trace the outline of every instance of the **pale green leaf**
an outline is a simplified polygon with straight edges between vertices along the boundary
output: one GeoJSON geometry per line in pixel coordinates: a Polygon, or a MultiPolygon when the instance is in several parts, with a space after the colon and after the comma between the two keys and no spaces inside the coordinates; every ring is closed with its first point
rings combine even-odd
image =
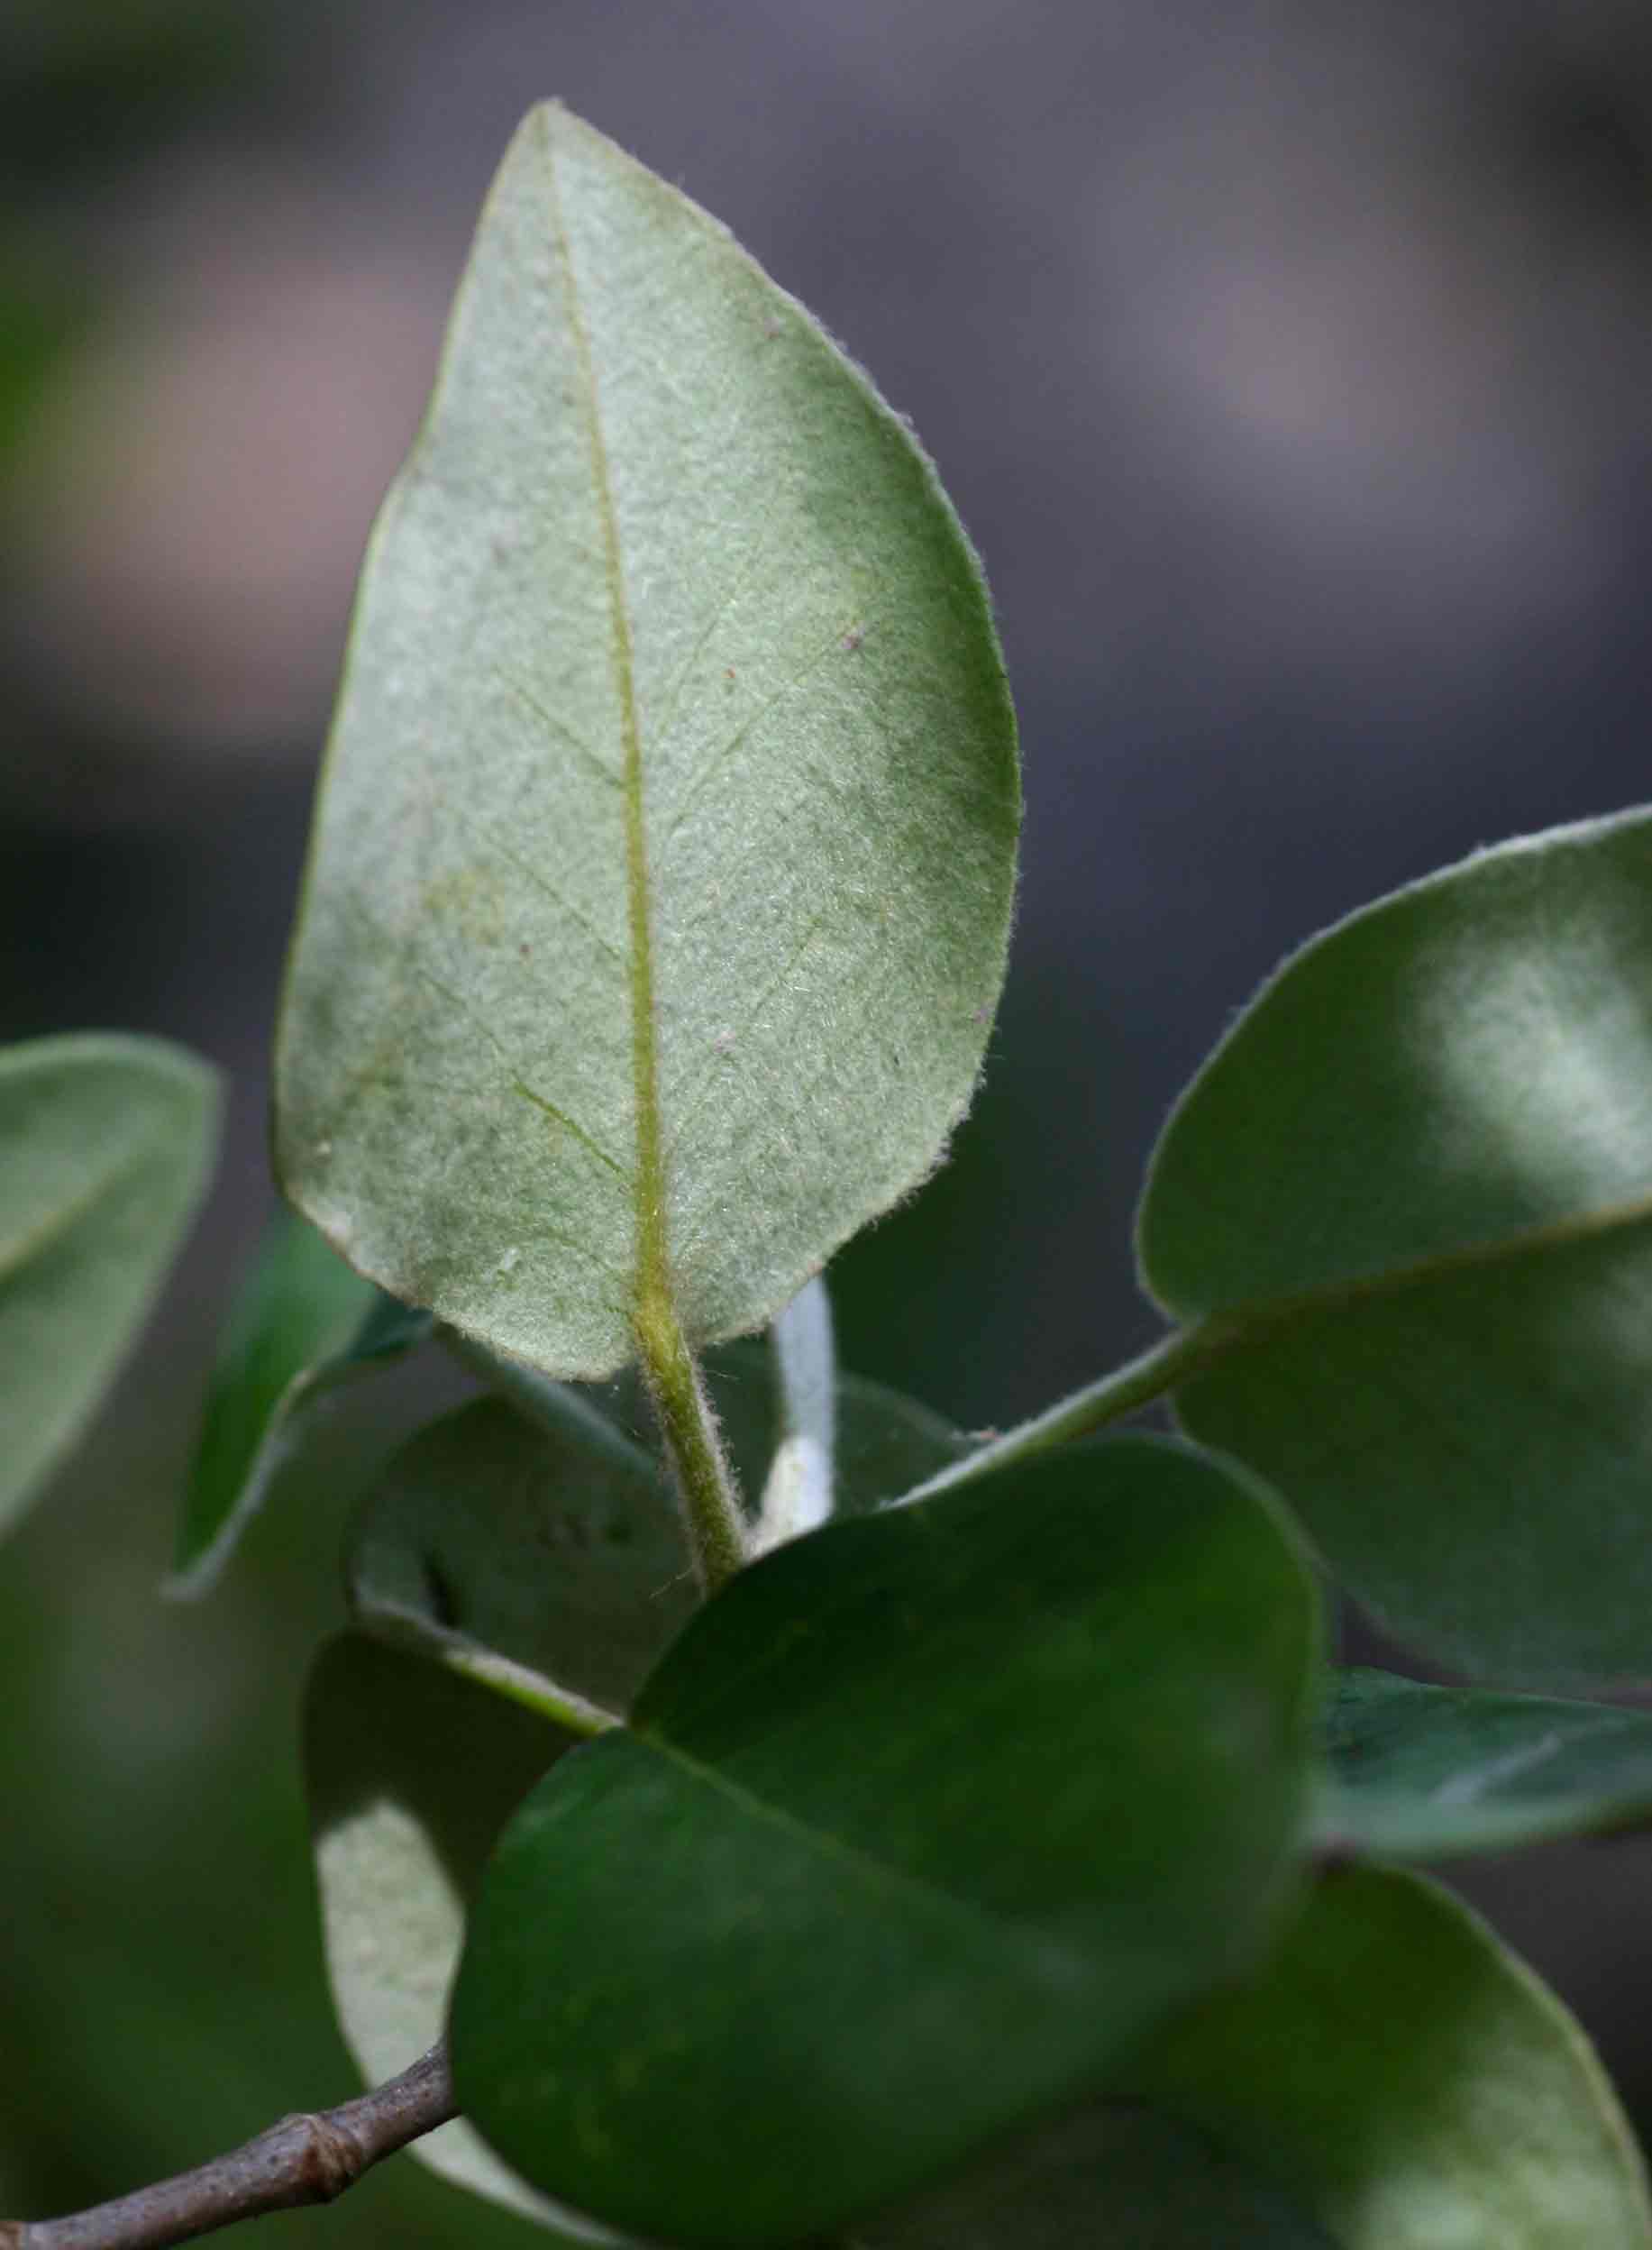
{"type": "MultiPolygon", "coordinates": [[[[377,2084],[407,2066],[441,2036],[467,1907],[497,1833],[525,1792],[567,1746],[570,1739],[539,1718],[413,1656],[348,1634],[330,1643],[316,1660],[306,1688],[303,1749],[326,1965],[340,2027],[366,2084],[377,2084]]],[[[413,2143],[412,2153],[443,2177],[555,2227],[569,2221],[507,2168],[461,2119],[413,2143]]]]}
{"type": "Polygon", "coordinates": [[[277,1044],[277,1164],[288,1194],[360,1270],[479,1340],[557,1376],[600,1376],[629,1357],[638,1290],[671,1288],[690,1339],[702,1342],[762,1324],[846,1237],[926,1175],[969,1101],[1002,976],[1018,808],[1011,712],[975,559],[912,435],[808,317],[701,211],[559,107],[532,112],[507,154],[483,216],[426,426],[384,508],[365,572],[277,1044]]]}
{"type": "Polygon", "coordinates": [[[1584,2034],[1556,1997],[1450,1895],[1415,1877],[1368,1868],[1341,1870],[1327,1879],[1263,1974],[1246,1990],[1207,2003],[1133,2072],[1133,2089],[1275,2184],[1346,2250],[1647,2250],[1652,2225],[1642,2168],[1626,2120],[1584,2034]]]}
{"type": "Polygon", "coordinates": [[[1545,1684],[1648,1676],[1652,1591],[1652,819],[1638,813],[1491,851],[1355,916],[1294,957],[1233,1028],[1182,1100],[1155,1152],[1139,1225],[1143,1274],[1156,1297],[1193,1329],[1197,1365],[1176,1394],[1189,1431],[1255,1466],[1299,1511],[1333,1571],[1397,1633],[1469,1671],[1545,1684]]]}
{"type": "Polygon", "coordinates": [[[352,1272],[311,1227],[284,1212],[275,1213],[226,1322],[180,1523],[170,1593],[190,1596],[210,1589],[260,1505],[275,1475],[291,1456],[311,1413],[342,1385],[389,1366],[429,1331],[429,1315],[402,1306],[352,1272]]]}
{"type": "Polygon", "coordinates": [[[1331,1767],[1319,1820],[1328,1847],[1396,1858],[1441,1858],[1621,1828],[1652,1820],[1652,1713],[1585,1702],[1430,1686],[1375,1669],[1355,1669],[1336,1675],[1326,1722],[1331,1767]]]}
{"type": "Polygon", "coordinates": [[[15,1519],[90,1418],[148,1312],[205,1189],[216,1141],[218,1094],[215,1075],[201,1061],[161,1041],[90,1033],[45,1039],[0,1052],[0,1529],[15,1519]]]}
{"type": "Polygon", "coordinates": [[[1128,1440],[1063,1451],[913,1505],[828,1525],[743,1569],[685,1628],[634,1705],[632,1722],[562,1760],[508,1825],[474,1907],[449,2032],[461,2100],[485,2136],[539,2186],[614,2225],[689,2245],[783,2244],[825,2234],[921,2185],[1091,2088],[1170,2012],[1254,1959],[1289,1886],[1308,1779],[1317,1647],[1315,1590],[1265,1494],[1236,1471],[1161,1441],[1128,1440]]]}

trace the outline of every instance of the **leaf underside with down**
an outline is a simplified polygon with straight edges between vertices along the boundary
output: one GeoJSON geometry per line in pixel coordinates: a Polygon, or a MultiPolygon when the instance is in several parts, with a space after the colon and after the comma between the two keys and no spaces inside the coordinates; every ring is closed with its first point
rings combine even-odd
{"type": "MultiPolygon", "coordinates": [[[[688,1561],[671,1500],[651,1460],[564,1395],[565,1420],[555,1423],[556,1386],[548,1386],[537,1425],[499,1399],[480,1399],[434,1421],[400,1450],[358,1514],[345,1559],[351,1607],[381,1626],[409,1620],[553,1678],[575,1696],[623,1709],[695,1605],[688,1561]]],[[[306,1702],[306,1770],[329,1979],[342,2031],[368,2084],[394,2074],[441,2036],[470,1899],[496,1835],[527,1789],[574,1739],[543,1717],[420,1656],[348,1637],[324,1653],[312,1676],[306,1702]]],[[[414,2154],[455,2182],[543,2219],[550,2209],[462,2124],[414,2145],[414,2154]]]]}
{"type": "Polygon", "coordinates": [[[1647,2250],[1652,2227],[1643,2172],[1629,2127],[1584,2035],[1559,2001],[1456,1900],[1415,1876],[1368,1868],[1342,1870],[1326,1880],[1252,1989],[1208,2002],[1154,2049],[1133,2074],[1133,2090],[1276,2186],[1345,2250],[1647,2250]]]}
{"type": "MultiPolygon", "coordinates": [[[[523,1795],[570,1741],[543,1719],[411,1655],[347,1634],[324,1648],[312,1670],[305,1697],[304,1759],[327,1970],[341,2029],[367,2084],[377,2084],[397,2073],[439,2038],[467,1907],[497,1833],[523,1795]]],[[[550,2224],[556,2214],[492,2154],[461,2119],[413,2144],[418,2157],[447,2180],[550,2224]]]]}
{"type": "Polygon", "coordinates": [[[1327,1844],[1394,1858],[1444,1858],[1474,1852],[1503,1850],[1558,1837],[1610,1832],[1652,1820],[1652,1713],[1597,1704],[1435,1687],[1374,1669],[1357,1669],[1337,1674],[1326,1718],[1332,1771],[1321,1802],[1320,1827],[1327,1844]]]}
{"type": "Polygon", "coordinates": [[[562,1760],[512,1822],[483,1881],[450,2026],[461,2102],[486,2137],[542,2188],[612,2225],[690,2244],[784,2243],[828,2233],[1091,2086],[1146,2028],[1249,1957],[1281,1902],[1302,1808],[1316,1625],[1313,1589],[1264,1497],[1236,1473],[1173,1446],[1132,1441],[1069,1451],[902,1509],[831,1526],[783,1547],[739,1575],[689,1626],[642,1693],[631,1724],[562,1760]]]}
{"type": "Polygon", "coordinates": [[[1224,1039],[1173,1116],[1154,1158],[1139,1226],[1143,1276],[1161,1303],[1225,1346],[1176,1395],[1186,1429],[1260,1469],[1301,1514],[1332,1569],[1395,1634],[1470,1672],[1543,1686],[1646,1678],[1652,1665],[1652,820],[1641,812],[1492,850],[1356,915],[1293,958],[1224,1039]]]}
{"type": "Polygon", "coordinates": [[[284,1212],[273,1218],[226,1323],[179,1526],[172,1592],[204,1593],[216,1578],[277,1473],[299,1441],[307,1417],[340,1386],[388,1367],[429,1332],[429,1317],[387,1297],[347,1267],[312,1228],[284,1212]]]}
{"type": "Polygon", "coordinates": [[[91,1415],[146,1315],[206,1184],[215,1139],[219,1099],[215,1075],[196,1058],[160,1041],[95,1034],[43,1039],[0,1053],[0,1530],[14,1520],[91,1415]]]}
{"type": "Polygon", "coordinates": [[[668,1288],[694,1341],[760,1326],[853,1231],[924,1176],[969,1101],[1002,976],[1018,808],[1011,713],[977,565],[911,435],[808,318],[701,211],[559,108],[532,113],[507,153],[479,228],[426,426],[385,507],[366,566],[277,1044],[277,1164],[288,1194],[359,1269],[477,1338],[559,1376],[601,1376],[628,1358],[638,1293],[668,1288]]]}

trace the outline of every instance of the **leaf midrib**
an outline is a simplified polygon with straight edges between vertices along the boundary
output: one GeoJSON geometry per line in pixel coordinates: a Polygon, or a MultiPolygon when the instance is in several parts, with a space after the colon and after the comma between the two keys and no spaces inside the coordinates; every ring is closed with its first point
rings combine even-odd
{"type": "Polygon", "coordinates": [[[592,343],[583,311],[558,175],[555,134],[558,112],[545,112],[543,128],[552,227],[578,370],[578,398],[585,427],[603,555],[610,627],[610,656],[620,718],[623,761],[621,782],[625,838],[628,949],[625,970],[630,1007],[634,1148],[634,1167],[630,1178],[634,1225],[634,1308],[651,1296],[666,1294],[669,1288],[662,1134],[660,1108],[648,864],[644,819],[643,753],[635,690],[634,643],[592,343]]]}
{"type": "Polygon", "coordinates": [[[9,1283],[32,1260],[57,1245],[104,1201],[151,1166],[154,1152],[150,1147],[142,1147],[98,1172],[81,1190],[51,1208],[40,1221],[0,1245],[0,1289],[9,1283]]]}
{"type": "Polygon", "coordinates": [[[1188,1348],[1187,1364],[1177,1367],[1176,1384],[1204,1372],[1209,1365],[1274,1342],[1279,1337],[1318,1319],[1469,1276],[1603,1241],[1652,1224],[1652,1191],[1643,1194],[1491,1239],[1427,1254],[1417,1258],[1279,1295],[1237,1299],[1200,1314],[1185,1317],[1182,1335],[1188,1348]]]}

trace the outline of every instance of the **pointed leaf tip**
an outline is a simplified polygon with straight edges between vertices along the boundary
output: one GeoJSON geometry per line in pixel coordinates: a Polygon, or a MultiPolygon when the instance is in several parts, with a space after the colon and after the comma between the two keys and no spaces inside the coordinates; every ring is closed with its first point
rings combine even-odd
{"type": "Polygon", "coordinates": [[[762,1325],[847,1236],[923,1178],[969,1102],[1003,974],[1019,806],[1012,713],[978,565],[926,459],[859,372],[705,214],[562,109],[542,106],[516,135],[492,189],[458,300],[427,424],[382,510],[364,573],[277,1041],[277,1163],[289,1194],[361,1271],[483,1341],[560,1376],[600,1376],[626,1358],[641,1247],[671,1276],[685,1328],[700,1343],[762,1325]]]}

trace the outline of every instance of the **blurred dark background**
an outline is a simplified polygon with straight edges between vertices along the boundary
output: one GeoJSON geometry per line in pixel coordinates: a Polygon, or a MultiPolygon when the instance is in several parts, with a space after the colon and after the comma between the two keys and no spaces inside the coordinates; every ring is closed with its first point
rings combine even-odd
{"type": "MultiPolygon", "coordinates": [[[[864,363],[934,453],[991,574],[1023,724],[1029,809],[1018,943],[985,1093],[942,1178],[839,1261],[836,1299],[844,1358],[979,1426],[1022,1413],[1147,1340],[1127,1239],[1140,1165],[1168,1102],[1255,980],[1314,926],[1479,844],[1647,796],[1645,592],[1652,525],[1652,23],[1637,0],[5,0],[0,11],[1,1036],[95,1025],[155,1029],[198,1046],[232,1075],[227,1161],[162,1320],[49,1502],[0,1559],[0,2211],[43,2214],[133,2184],[354,2086],[328,2015],[315,1948],[292,1720],[309,1647],[339,1614],[330,1554],[351,1489],[418,1399],[405,1386],[335,1421],[328,1488],[284,1491],[214,1604],[183,1610],[157,1599],[214,1321],[265,1212],[264,1052],[313,781],[362,539],[428,388],[443,316],[490,170],[527,102],[555,93],[714,210],[864,363]]],[[[1618,1843],[1478,1866],[1466,1886],[1581,2008],[1646,2127],[1652,2116],[1647,1846],[1618,1843]]],[[[328,2212],[272,2221],[283,2241],[529,2242],[402,2163],[328,2212]]]]}

